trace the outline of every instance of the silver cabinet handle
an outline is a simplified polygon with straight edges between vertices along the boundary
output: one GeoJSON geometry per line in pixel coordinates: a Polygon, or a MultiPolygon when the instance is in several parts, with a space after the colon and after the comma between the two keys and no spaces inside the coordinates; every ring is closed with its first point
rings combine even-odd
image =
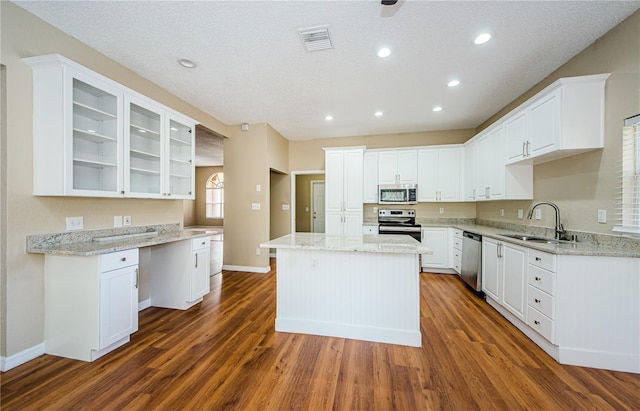
{"type": "Polygon", "coordinates": [[[522,143],[522,156],[523,158],[526,157],[526,143],[524,140],[522,143]]]}
{"type": "Polygon", "coordinates": [[[137,289],[139,284],[139,270],[137,267],[135,270],[136,277],[135,286],[136,290],[137,289]]]}
{"type": "Polygon", "coordinates": [[[535,279],[537,281],[541,281],[541,278],[536,276],[535,279]]]}
{"type": "Polygon", "coordinates": [[[195,266],[197,269],[198,265],[198,253],[195,253],[195,266]]]}
{"type": "Polygon", "coordinates": [[[122,257],[120,260],[121,262],[125,262],[126,261],[126,257],[122,257]]]}
{"type": "Polygon", "coordinates": [[[527,141],[527,151],[526,149],[527,157],[529,157],[531,155],[530,150],[530,145],[531,145],[530,141],[527,141]]]}
{"type": "Polygon", "coordinates": [[[536,262],[537,261],[541,261],[542,259],[539,257],[535,257],[536,262]]]}
{"type": "Polygon", "coordinates": [[[536,298],[535,300],[534,298],[534,302],[539,304],[539,303],[542,301],[536,298]]]}
{"type": "Polygon", "coordinates": [[[540,325],[540,322],[538,320],[534,320],[534,324],[539,325],[540,325]]]}

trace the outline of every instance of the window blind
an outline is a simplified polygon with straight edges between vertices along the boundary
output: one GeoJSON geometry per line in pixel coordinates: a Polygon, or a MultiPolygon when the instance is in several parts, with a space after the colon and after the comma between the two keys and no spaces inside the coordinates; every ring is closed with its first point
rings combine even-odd
{"type": "Polygon", "coordinates": [[[618,220],[618,225],[614,227],[614,231],[640,234],[640,114],[625,120],[625,125],[623,129],[622,154],[621,175],[620,212],[618,220]]]}

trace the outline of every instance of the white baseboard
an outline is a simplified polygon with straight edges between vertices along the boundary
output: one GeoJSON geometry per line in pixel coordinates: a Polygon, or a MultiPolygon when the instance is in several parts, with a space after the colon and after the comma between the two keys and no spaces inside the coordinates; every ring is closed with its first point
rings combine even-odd
{"type": "Polygon", "coordinates": [[[27,349],[15,354],[8,357],[0,357],[0,371],[4,372],[23,364],[45,354],[45,347],[44,342],[42,343],[27,349]]]}
{"type": "Polygon", "coordinates": [[[138,305],[138,311],[142,311],[145,309],[150,307],[151,305],[151,303],[150,298],[139,302],[138,305]]]}
{"type": "Polygon", "coordinates": [[[267,273],[272,269],[269,267],[261,267],[245,266],[227,265],[223,265],[223,270],[234,271],[252,272],[255,273],[267,273]]]}

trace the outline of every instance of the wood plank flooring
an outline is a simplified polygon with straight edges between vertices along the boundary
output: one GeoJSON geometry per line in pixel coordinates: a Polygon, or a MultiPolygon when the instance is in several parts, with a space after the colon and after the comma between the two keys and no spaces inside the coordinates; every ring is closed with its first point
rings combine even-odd
{"type": "Polygon", "coordinates": [[[0,408],[7,410],[379,410],[640,410],[640,375],[559,365],[483,301],[472,294],[456,276],[421,274],[421,325],[424,347],[418,348],[306,335],[274,333],[276,269],[267,274],[224,271],[222,280],[212,282],[212,291],[202,303],[187,311],[149,308],[140,313],[140,327],[130,343],[92,363],[87,363],[45,355],[1,375],[0,408]]]}

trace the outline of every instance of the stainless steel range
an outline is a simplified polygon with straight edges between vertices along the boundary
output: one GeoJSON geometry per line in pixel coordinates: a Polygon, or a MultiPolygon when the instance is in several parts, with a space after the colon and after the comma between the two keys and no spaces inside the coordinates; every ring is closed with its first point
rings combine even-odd
{"type": "Polygon", "coordinates": [[[418,241],[421,241],[421,226],[415,223],[415,209],[380,209],[378,212],[378,230],[379,234],[409,235],[418,241]]]}

